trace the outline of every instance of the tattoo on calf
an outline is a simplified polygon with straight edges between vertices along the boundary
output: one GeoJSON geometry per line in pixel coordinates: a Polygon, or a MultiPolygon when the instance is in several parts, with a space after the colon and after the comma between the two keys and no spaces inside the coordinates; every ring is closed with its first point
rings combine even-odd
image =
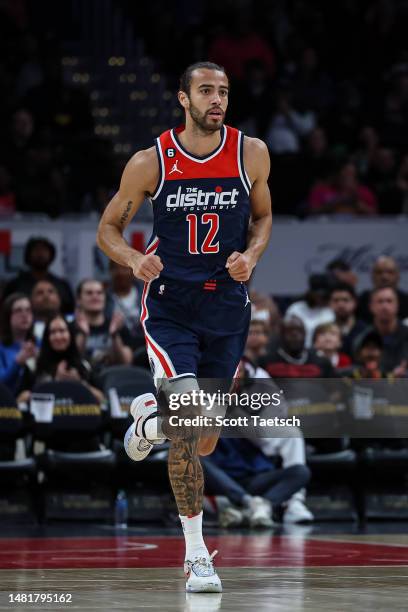
{"type": "Polygon", "coordinates": [[[203,472],[198,455],[198,439],[192,438],[185,440],[177,438],[172,441],[169,452],[168,467],[170,480],[180,515],[184,516],[198,514],[202,509],[202,504],[204,484],[203,472]]]}
{"type": "Polygon", "coordinates": [[[120,224],[122,225],[125,223],[129,216],[130,211],[132,207],[132,201],[128,201],[126,208],[123,212],[120,218],[120,224]]]}

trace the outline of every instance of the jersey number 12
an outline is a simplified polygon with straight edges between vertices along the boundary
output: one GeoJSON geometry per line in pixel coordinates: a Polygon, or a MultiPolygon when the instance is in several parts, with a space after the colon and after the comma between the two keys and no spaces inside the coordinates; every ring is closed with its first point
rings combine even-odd
{"type": "Polygon", "coordinates": [[[204,254],[219,253],[219,241],[215,242],[214,241],[219,229],[219,215],[216,213],[206,213],[202,215],[200,222],[203,224],[209,224],[209,229],[199,249],[198,242],[198,219],[196,214],[187,214],[186,219],[189,226],[188,230],[189,234],[189,244],[188,246],[190,254],[198,254],[202,253],[204,254]]]}

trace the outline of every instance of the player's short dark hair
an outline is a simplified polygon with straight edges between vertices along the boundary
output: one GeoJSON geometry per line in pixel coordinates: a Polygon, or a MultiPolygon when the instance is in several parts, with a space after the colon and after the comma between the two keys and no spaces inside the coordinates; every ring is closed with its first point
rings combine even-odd
{"type": "Polygon", "coordinates": [[[357,299],[356,293],[354,287],[347,283],[343,282],[339,282],[332,286],[330,290],[330,296],[331,298],[333,294],[337,292],[346,292],[350,294],[354,299],[357,299]]]}
{"type": "Polygon", "coordinates": [[[180,77],[179,90],[183,91],[189,95],[191,86],[192,77],[192,73],[196,70],[200,69],[204,69],[220,71],[226,74],[224,67],[215,63],[207,61],[202,61],[189,65],[180,77]]]}

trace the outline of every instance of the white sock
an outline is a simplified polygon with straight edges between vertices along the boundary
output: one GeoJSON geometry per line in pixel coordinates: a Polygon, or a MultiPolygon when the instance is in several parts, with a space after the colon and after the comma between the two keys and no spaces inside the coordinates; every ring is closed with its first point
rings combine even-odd
{"type": "Polygon", "coordinates": [[[198,556],[203,556],[208,557],[209,555],[208,551],[203,539],[202,530],[202,521],[203,511],[194,516],[183,516],[179,514],[185,538],[186,550],[185,559],[192,560],[198,556]]]}
{"type": "Polygon", "coordinates": [[[144,431],[146,435],[146,439],[150,440],[165,439],[167,437],[163,434],[161,425],[162,423],[162,419],[159,415],[154,418],[149,418],[144,424],[144,431]]]}

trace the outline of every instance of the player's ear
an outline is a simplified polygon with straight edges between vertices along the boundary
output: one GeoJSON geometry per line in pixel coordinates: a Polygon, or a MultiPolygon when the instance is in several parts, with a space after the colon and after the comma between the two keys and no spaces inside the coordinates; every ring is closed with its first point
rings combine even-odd
{"type": "Polygon", "coordinates": [[[185,91],[180,90],[178,93],[178,99],[180,103],[184,109],[188,109],[189,107],[189,100],[188,96],[185,91]]]}

